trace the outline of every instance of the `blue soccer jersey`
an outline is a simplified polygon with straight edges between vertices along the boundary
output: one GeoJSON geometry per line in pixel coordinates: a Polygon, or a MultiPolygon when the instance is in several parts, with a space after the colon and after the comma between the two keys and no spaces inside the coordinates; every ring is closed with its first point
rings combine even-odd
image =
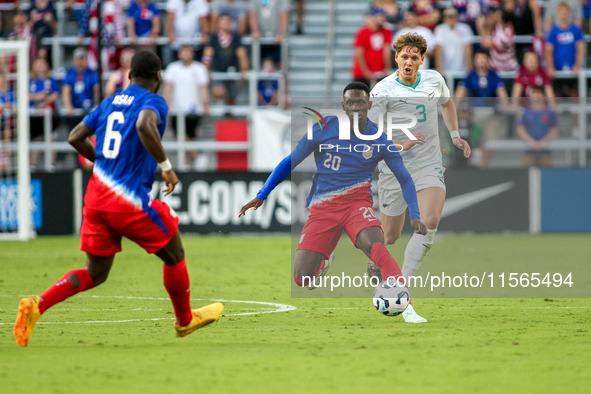
{"type": "Polygon", "coordinates": [[[73,108],[81,108],[86,110],[90,110],[94,103],[94,88],[99,82],[98,74],[89,68],[86,68],[81,74],[76,68],[72,68],[67,71],[63,84],[71,86],[71,97],[73,108]]]}
{"type": "MultiPolygon", "coordinates": [[[[31,79],[29,85],[29,93],[39,93],[44,92],[50,95],[55,93],[59,93],[59,85],[57,81],[53,78],[49,78],[45,79],[41,78],[34,79],[36,80],[31,79]]],[[[45,103],[45,101],[36,101],[30,100],[30,108],[37,108],[41,104],[45,103]]]]}
{"type": "Polygon", "coordinates": [[[130,5],[128,11],[128,17],[134,19],[135,25],[135,32],[138,37],[147,37],[152,31],[152,22],[154,18],[160,15],[160,11],[158,9],[154,4],[150,3],[145,7],[140,6],[137,2],[133,1],[130,5]]]}
{"type": "Polygon", "coordinates": [[[574,24],[565,29],[564,29],[556,25],[553,26],[547,36],[547,42],[552,44],[554,47],[554,51],[553,55],[554,59],[554,67],[558,70],[569,70],[576,64],[577,42],[585,39],[583,30],[574,24]]]}
{"type": "Polygon", "coordinates": [[[158,128],[161,138],[165,131],[168,108],[166,101],[160,96],[132,84],[126,90],[106,99],[82,120],[96,135],[96,156],[93,176],[89,184],[85,198],[85,207],[106,211],[119,212],[140,209],[146,210],[150,201],[149,193],[153,184],[157,163],[142,144],[136,126],[139,114],[143,109],[151,109],[158,114],[158,128]]]}
{"type": "MultiPolygon", "coordinates": [[[[379,161],[384,160],[398,180],[401,186],[403,195],[409,207],[411,219],[420,217],[415,187],[412,179],[404,164],[400,154],[396,148],[383,133],[371,141],[362,140],[352,132],[349,140],[339,140],[339,122],[336,116],[326,117],[327,130],[322,130],[317,124],[313,128],[313,134],[310,140],[306,134],[299,142],[293,152],[279,164],[256,197],[265,199],[272,190],[298,165],[309,155],[313,152],[317,170],[313,176],[313,182],[306,206],[311,207],[344,196],[359,188],[365,188],[371,196],[371,183],[373,179],[373,174],[379,161]]],[[[376,135],[378,131],[377,126],[369,120],[364,135],[376,135]]]]}

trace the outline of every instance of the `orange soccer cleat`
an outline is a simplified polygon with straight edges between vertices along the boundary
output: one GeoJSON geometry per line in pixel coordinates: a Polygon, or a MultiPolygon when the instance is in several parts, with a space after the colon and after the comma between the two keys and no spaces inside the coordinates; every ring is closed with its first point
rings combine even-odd
{"type": "Polygon", "coordinates": [[[218,320],[223,311],[224,307],[222,303],[218,302],[211,304],[192,311],[193,315],[191,322],[186,326],[174,325],[176,335],[180,337],[184,337],[196,330],[212,323],[218,320]]]}
{"type": "Polygon", "coordinates": [[[39,310],[39,306],[40,297],[24,298],[19,302],[18,312],[14,328],[14,334],[16,338],[16,342],[23,347],[27,346],[33,330],[41,314],[39,310]]]}

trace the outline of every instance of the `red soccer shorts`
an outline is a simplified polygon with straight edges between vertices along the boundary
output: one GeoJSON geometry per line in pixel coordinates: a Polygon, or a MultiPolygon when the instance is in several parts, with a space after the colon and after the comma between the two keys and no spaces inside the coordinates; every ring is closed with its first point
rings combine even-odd
{"type": "Polygon", "coordinates": [[[321,203],[309,209],[310,215],[302,230],[302,232],[297,250],[309,250],[318,252],[323,254],[328,258],[335,248],[344,230],[355,245],[358,234],[363,230],[367,228],[376,226],[381,228],[380,222],[372,206],[372,198],[348,201],[344,198],[340,198],[338,202],[321,203]]]}
{"type": "Polygon", "coordinates": [[[173,236],[177,233],[179,220],[176,214],[167,204],[157,200],[151,200],[149,207],[143,211],[123,212],[109,212],[83,208],[83,222],[81,228],[81,250],[97,256],[110,256],[121,251],[121,240],[123,236],[135,242],[149,253],[154,253],[166,246],[173,236]]]}

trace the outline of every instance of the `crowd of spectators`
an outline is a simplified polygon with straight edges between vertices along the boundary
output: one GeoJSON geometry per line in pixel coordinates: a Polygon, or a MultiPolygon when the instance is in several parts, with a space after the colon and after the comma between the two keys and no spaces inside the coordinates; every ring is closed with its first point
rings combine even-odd
{"type": "MultiPolygon", "coordinates": [[[[366,15],[366,24],[359,28],[353,43],[355,52],[352,69],[352,79],[366,82],[370,87],[393,71],[388,68],[396,63],[384,60],[393,56],[392,42],[402,35],[411,32],[421,34],[427,42],[427,50],[422,68],[436,69],[454,85],[456,98],[471,97],[471,105],[496,107],[511,116],[512,124],[507,128],[509,136],[516,135],[528,143],[530,148],[525,165],[548,163],[548,155],[533,151],[554,137],[556,133],[553,127],[546,127],[544,137],[534,136],[525,137],[528,131],[541,125],[530,121],[532,115],[523,112],[543,113],[543,119],[549,119],[542,106],[555,114],[557,97],[578,97],[578,75],[585,66],[585,32],[589,32],[590,2],[577,0],[547,0],[541,4],[536,0],[372,0],[366,15]],[[530,100],[542,94],[543,100],[530,100]]],[[[500,129],[499,124],[489,119],[481,119],[481,123],[490,129],[500,129]]],[[[481,134],[479,128],[477,141],[482,141],[484,135],[492,139],[500,136],[488,134],[485,126],[481,134]]]]}
{"type": "MultiPolygon", "coordinates": [[[[71,127],[98,103],[101,79],[98,74],[99,69],[103,72],[104,98],[127,88],[130,61],[135,51],[145,49],[156,51],[163,60],[170,59],[163,66],[163,93],[171,107],[171,127],[174,131],[178,128],[177,113],[184,114],[187,140],[193,140],[197,137],[200,119],[209,112],[210,97],[220,105],[231,106],[248,103],[247,74],[251,67],[249,47],[244,45],[243,36],[250,36],[255,40],[262,38],[260,65],[261,80],[257,82],[258,106],[278,106],[278,83],[276,70],[281,70],[281,45],[287,34],[290,0],[48,0],[12,1],[0,0],[2,4],[0,23],[0,40],[28,40],[30,44],[31,74],[30,92],[31,112],[31,140],[43,140],[46,112],[50,109],[52,130],[61,125],[71,127]],[[51,41],[46,39],[57,35],[59,21],[76,25],[78,48],[64,47],[67,59],[63,69],[54,69],[51,41]],[[58,20],[57,2],[63,3],[65,10],[64,21],[58,20]],[[99,32],[98,17],[102,19],[102,28],[99,32]]],[[[7,144],[14,138],[14,114],[10,111],[1,110],[14,107],[14,100],[10,101],[16,68],[14,56],[0,54],[0,112],[1,144],[7,144]]],[[[304,1],[299,1],[296,33],[302,33],[304,1]]],[[[37,164],[37,154],[32,157],[33,169],[37,164]]],[[[195,160],[199,155],[194,152],[187,156],[195,160]]],[[[4,153],[2,161],[7,161],[4,153]]]]}
{"type": "MultiPolygon", "coordinates": [[[[525,54],[532,52],[538,55],[539,64],[552,80],[555,89],[566,96],[576,95],[570,83],[564,89],[556,77],[556,71],[570,71],[574,77],[579,73],[584,61],[584,33],[583,29],[584,15],[588,16],[590,7],[577,0],[548,0],[543,10],[536,0],[454,0],[450,1],[418,0],[399,1],[393,0],[372,0],[366,15],[366,24],[359,29],[354,42],[355,54],[352,72],[355,79],[360,79],[360,63],[364,79],[372,81],[379,80],[379,75],[387,75],[390,70],[383,70],[372,64],[372,59],[382,67],[382,61],[375,58],[375,52],[391,51],[391,42],[382,38],[391,34],[394,42],[400,35],[415,31],[426,39],[428,46],[423,67],[436,69],[443,74],[461,76],[474,70],[473,60],[476,53],[488,53],[491,71],[499,73],[519,71],[525,64],[525,54]],[[362,58],[367,58],[364,66],[362,58]],[[521,39],[516,42],[516,35],[521,39]]],[[[510,92],[513,84],[509,81],[507,88],[510,92]]]]}

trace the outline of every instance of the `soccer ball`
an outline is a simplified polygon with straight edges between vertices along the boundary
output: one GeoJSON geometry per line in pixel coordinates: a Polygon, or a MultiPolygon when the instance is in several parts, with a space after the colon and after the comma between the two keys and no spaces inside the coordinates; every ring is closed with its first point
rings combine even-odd
{"type": "Polygon", "coordinates": [[[377,286],[373,295],[373,303],[377,311],[387,316],[396,316],[402,313],[408,306],[410,302],[410,297],[408,288],[397,282],[392,280],[388,281],[384,281],[377,286]]]}

